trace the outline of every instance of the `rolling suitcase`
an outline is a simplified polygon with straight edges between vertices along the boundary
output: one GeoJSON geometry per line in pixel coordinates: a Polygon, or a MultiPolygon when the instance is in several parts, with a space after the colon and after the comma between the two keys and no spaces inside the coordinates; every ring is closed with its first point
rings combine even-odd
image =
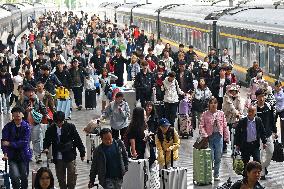
{"type": "Polygon", "coordinates": [[[88,109],[92,109],[96,108],[97,104],[96,99],[96,91],[94,90],[85,90],[85,108],[88,109]]]}
{"type": "Polygon", "coordinates": [[[129,106],[130,112],[132,114],[134,107],[135,109],[136,103],[136,94],[135,89],[124,89],[120,91],[124,94],[124,98],[126,102],[127,102],[129,106]]]}
{"type": "Polygon", "coordinates": [[[87,134],[86,136],[86,140],[87,156],[87,163],[90,163],[88,162],[92,161],[93,156],[93,152],[96,147],[100,145],[101,141],[100,136],[96,134],[87,134]]]}
{"type": "Polygon", "coordinates": [[[212,184],[212,166],[211,153],[211,149],[207,148],[208,149],[200,149],[193,148],[193,180],[194,184],[199,185],[207,185],[212,184]]]}
{"type": "Polygon", "coordinates": [[[1,188],[6,189],[10,189],[10,183],[8,169],[8,161],[5,161],[5,168],[4,170],[0,170],[0,188],[3,189],[1,188]]]}
{"type": "Polygon", "coordinates": [[[129,161],[128,170],[123,178],[123,185],[122,189],[148,189],[149,187],[149,178],[150,174],[149,169],[149,163],[148,159],[136,159],[138,160],[129,159],[129,161]]]}
{"type": "Polygon", "coordinates": [[[178,117],[179,130],[179,134],[182,138],[187,137],[185,138],[189,138],[189,136],[192,136],[192,117],[186,114],[179,114],[178,117]]]}
{"type": "Polygon", "coordinates": [[[71,99],[57,99],[57,111],[61,111],[65,113],[65,119],[71,118],[71,99]]]}
{"type": "Polygon", "coordinates": [[[150,184],[148,185],[150,185],[150,189],[160,189],[160,185],[159,170],[159,166],[156,160],[152,165],[150,169],[150,182],[149,180],[150,184]]]}
{"type": "MultiPolygon", "coordinates": [[[[161,169],[160,175],[161,179],[160,180],[160,189],[186,189],[187,187],[187,168],[179,167],[173,167],[173,152],[172,150],[171,155],[171,165],[172,167],[168,168],[165,165],[165,169],[161,169]]],[[[166,155],[165,157],[165,163],[166,161],[166,155]]]]}

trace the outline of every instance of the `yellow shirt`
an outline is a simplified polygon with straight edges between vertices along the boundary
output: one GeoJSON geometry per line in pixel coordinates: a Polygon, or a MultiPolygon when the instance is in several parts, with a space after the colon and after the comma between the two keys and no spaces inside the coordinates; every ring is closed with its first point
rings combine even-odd
{"type": "Polygon", "coordinates": [[[158,152],[158,159],[157,157],[158,163],[162,166],[166,165],[165,164],[165,160],[164,155],[166,152],[166,162],[167,164],[170,163],[171,159],[171,151],[164,152],[167,150],[165,149],[171,148],[169,149],[173,150],[173,160],[177,160],[179,158],[178,154],[178,150],[180,146],[180,141],[179,136],[176,130],[174,128],[174,138],[169,141],[166,140],[166,136],[164,133],[163,136],[164,140],[162,144],[161,143],[156,134],[155,139],[155,141],[158,152]]]}

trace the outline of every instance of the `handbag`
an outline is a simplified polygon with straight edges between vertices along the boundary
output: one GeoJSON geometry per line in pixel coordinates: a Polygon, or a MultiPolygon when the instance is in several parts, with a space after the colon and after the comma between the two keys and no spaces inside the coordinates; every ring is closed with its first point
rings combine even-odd
{"type": "Polygon", "coordinates": [[[200,149],[198,150],[203,149],[207,149],[209,146],[209,141],[208,137],[198,137],[193,146],[195,149],[200,149]]]}
{"type": "Polygon", "coordinates": [[[279,162],[283,162],[284,160],[283,145],[276,139],[274,142],[274,150],[272,158],[273,161],[279,162]]]}
{"type": "Polygon", "coordinates": [[[242,175],[243,173],[244,168],[244,164],[241,157],[241,153],[239,152],[235,152],[234,156],[233,157],[233,169],[237,175],[242,175]]]}

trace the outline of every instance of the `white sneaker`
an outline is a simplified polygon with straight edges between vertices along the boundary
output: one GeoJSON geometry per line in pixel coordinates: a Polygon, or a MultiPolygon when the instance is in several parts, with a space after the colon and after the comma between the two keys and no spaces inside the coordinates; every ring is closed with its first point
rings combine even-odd
{"type": "Polygon", "coordinates": [[[222,180],[218,177],[214,177],[214,181],[219,181],[222,180]]]}

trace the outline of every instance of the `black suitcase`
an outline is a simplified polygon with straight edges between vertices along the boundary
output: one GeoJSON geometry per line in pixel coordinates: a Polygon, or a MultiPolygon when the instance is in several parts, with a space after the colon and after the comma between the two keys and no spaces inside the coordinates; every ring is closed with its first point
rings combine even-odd
{"type": "Polygon", "coordinates": [[[97,104],[96,99],[96,91],[94,90],[86,90],[85,93],[85,108],[87,109],[91,109],[96,108],[97,104]]]}

